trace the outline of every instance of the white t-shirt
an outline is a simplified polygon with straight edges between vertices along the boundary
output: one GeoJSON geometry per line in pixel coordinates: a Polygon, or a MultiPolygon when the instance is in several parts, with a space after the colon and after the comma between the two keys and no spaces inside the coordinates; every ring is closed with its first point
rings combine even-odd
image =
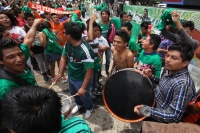
{"type": "Polygon", "coordinates": [[[26,33],[21,27],[17,26],[12,26],[14,27],[10,30],[9,31],[9,32],[14,40],[19,43],[22,44],[25,36],[26,34],[26,33]]]}
{"type": "Polygon", "coordinates": [[[88,45],[89,43],[92,48],[95,54],[97,54],[99,49],[99,42],[98,38],[95,38],[93,41],[88,43],[88,45]]]}
{"type": "Polygon", "coordinates": [[[103,36],[102,36],[98,38],[99,46],[99,47],[104,46],[105,46],[109,47],[108,42],[103,36]]]}

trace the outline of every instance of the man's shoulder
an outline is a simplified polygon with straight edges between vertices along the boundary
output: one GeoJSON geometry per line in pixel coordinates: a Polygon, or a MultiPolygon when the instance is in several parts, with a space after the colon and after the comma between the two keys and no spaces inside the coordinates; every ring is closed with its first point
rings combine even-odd
{"type": "Polygon", "coordinates": [[[0,79],[1,89],[3,89],[13,87],[18,87],[18,85],[14,82],[10,80],[4,79],[0,79]]]}

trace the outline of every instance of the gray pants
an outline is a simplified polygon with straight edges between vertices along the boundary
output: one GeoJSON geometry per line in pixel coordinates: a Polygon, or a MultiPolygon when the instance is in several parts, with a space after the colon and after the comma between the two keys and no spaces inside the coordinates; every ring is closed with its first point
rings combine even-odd
{"type": "Polygon", "coordinates": [[[35,54],[35,57],[38,63],[38,65],[42,74],[48,71],[49,70],[49,66],[46,60],[45,54],[43,53],[39,54],[35,54]]]}
{"type": "Polygon", "coordinates": [[[105,51],[106,61],[105,70],[108,71],[109,71],[110,65],[111,53],[111,49],[110,48],[105,51]]]}

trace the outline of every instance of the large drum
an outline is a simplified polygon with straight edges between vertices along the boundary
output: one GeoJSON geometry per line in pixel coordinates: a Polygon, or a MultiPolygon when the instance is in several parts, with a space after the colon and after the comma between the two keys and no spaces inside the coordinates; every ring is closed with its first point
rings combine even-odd
{"type": "Polygon", "coordinates": [[[109,78],[106,82],[104,86],[102,94],[104,103],[107,109],[113,116],[122,121],[127,122],[137,122],[142,120],[146,117],[140,116],[138,116],[138,115],[134,113],[134,107],[142,104],[154,107],[154,92],[153,87],[149,79],[135,72],[134,73],[134,69],[125,69],[116,73],[109,78]]]}

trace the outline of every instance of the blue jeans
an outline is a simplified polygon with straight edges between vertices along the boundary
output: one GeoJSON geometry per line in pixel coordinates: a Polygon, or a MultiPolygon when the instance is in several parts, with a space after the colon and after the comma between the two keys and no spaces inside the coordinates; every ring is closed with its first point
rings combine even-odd
{"type": "Polygon", "coordinates": [[[110,48],[105,51],[106,61],[105,70],[108,71],[110,66],[111,53],[111,49],[110,48]]]}
{"type": "MultiPolygon", "coordinates": [[[[78,96],[73,97],[75,98],[75,103],[80,106],[85,106],[86,110],[91,110],[93,108],[93,104],[92,99],[89,92],[90,92],[91,82],[91,80],[88,84],[87,88],[85,89],[87,90],[84,97],[78,96]]],[[[71,95],[75,95],[81,87],[83,83],[83,80],[74,80],[69,77],[68,76],[68,81],[70,93],[71,95]]]]}

